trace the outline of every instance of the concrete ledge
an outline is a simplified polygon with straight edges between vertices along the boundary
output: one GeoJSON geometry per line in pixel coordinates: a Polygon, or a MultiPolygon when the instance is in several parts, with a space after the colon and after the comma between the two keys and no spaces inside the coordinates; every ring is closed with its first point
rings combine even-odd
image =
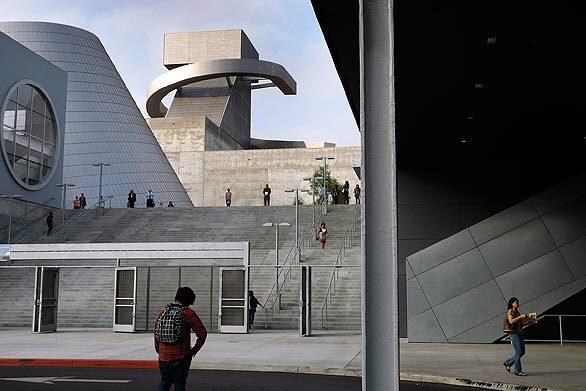
{"type": "Polygon", "coordinates": [[[402,372],[399,378],[403,381],[407,381],[429,383],[436,383],[472,387],[494,390],[511,391],[562,391],[562,390],[544,387],[533,386],[527,385],[511,384],[499,382],[480,381],[464,378],[457,378],[434,375],[428,375],[419,373],[405,373],[402,372]]]}

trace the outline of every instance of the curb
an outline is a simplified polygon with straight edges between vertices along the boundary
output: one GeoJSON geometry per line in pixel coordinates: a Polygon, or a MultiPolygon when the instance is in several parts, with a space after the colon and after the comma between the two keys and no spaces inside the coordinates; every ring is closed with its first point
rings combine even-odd
{"type": "Polygon", "coordinates": [[[0,358],[0,367],[65,367],[88,368],[111,368],[134,369],[154,369],[159,367],[157,361],[147,360],[119,360],[97,359],[36,359],[0,358]]]}
{"type": "MultiPolygon", "coordinates": [[[[46,359],[0,358],[0,367],[59,367],[137,369],[158,369],[158,362],[154,360],[121,360],[99,359],[46,359]]],[[[292,373],[338,376],[361,377],[361,368],[335,368],[304,366],[293,365],[289,366],[220,363],[216,362],[193,362],[190,369],[234,371],[292,373]]],[[[401,372],[400,380],[413,382],[434,383],[481,388],[490,390],[509,391],[564,391],[559,389],[526,385],[512,384],[500,382],[483,381],[464,378],[449,377],[437,375],[430,375],[419,373],[409,373],[401,372]]]]}

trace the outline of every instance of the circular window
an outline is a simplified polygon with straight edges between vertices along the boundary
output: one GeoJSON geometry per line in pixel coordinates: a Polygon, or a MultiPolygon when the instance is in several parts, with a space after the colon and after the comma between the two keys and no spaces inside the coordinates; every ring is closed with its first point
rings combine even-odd
{"type": "Polygon", "coordinates": [[[23,81],[12,88],[3,106],[2,119],[2,148],[7,163],[13,175],[23,187],[33,190],[41,188],[50,177],[56,162],[57,145],[58,135],[54,113],[48,98],[39,87],[34,85],[29,81],[23,81]]]}

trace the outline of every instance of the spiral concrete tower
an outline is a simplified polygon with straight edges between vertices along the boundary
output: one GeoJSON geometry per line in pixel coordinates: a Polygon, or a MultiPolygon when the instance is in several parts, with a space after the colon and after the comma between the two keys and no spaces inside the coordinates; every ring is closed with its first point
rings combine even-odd
{"type": "Polygon", "coordinates": [[[188,207],[192,206],[190,199],[120,76],[100,40],[93,33],[71,26],[42,22],[0,22],[1,31],[68,73],[67,110],[65,130],[64,165],[63,182],[77,185],[66,194],[69,201],[82,192],[88,197],[88,204],[98,202],[99,168],[92,164],[103,162],[112,165],[104,168],[102,194],[106,196],[114,196],[112,205],[118,207],[126,206],[128,190],[133,189],[138,195],[138,204],[144,205],[142,194],[152,188],[158,199],[166,204],[171,199],[176,206],[188,207]]]}

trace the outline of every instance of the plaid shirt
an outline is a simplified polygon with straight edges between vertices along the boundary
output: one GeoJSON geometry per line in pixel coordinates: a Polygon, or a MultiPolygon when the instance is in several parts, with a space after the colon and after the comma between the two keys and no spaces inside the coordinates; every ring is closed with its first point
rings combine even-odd
{"type": "MultiPolygon", "coordinates": [[[[191,349],[191,338],[189,332],[180,343],[171,345],[156,341],[156,335],[154,341],[155,350],[159,355],[159,361],[166,362],[180,360],[188,356],[193,356],[201,349],[205,342],[207,336],[207,332],[203,324],[197,314],[190,308],[186,308],[184,312],[185,319],[188,324],[190,329],[194,331],[197,337],[195,345],[191,349]]],[[[155,323],[155,331],[156,329],[156,325],[160,316],[164,311],[166,307],[162,307],[155,323]]]]}

